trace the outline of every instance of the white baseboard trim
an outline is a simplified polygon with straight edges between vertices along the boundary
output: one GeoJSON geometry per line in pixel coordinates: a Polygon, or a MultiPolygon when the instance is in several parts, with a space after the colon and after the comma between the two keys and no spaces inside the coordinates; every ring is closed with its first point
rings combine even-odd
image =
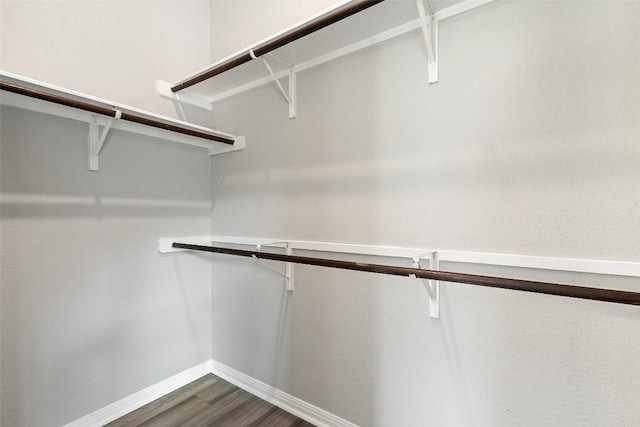
{"type": "Polygon", "coordinates": [[[212,371],[212,361],[210,360],[186,370],[171,377],[128,396],[64,426],[65,427],[100,427],[121,417],[141,407],[198,379],[212,371]]]}
{"type": "Polygon", "coordinates": [[[211,361],[213,374],[278,407],[318,427],[358,427],[357,425],[350,422],[313,405],[258,380],[217,361],[211,361]]]}
{"type": "Polygon", "coordinates": [[[318,427],[358,427],[357,425],[260,381],[217,361],[210,360],[186,370],[156,384],[135,393],[66,425],[63,427],[100,427],[125,415],[210,373],[215,375],[248,392],[318,427]]]}

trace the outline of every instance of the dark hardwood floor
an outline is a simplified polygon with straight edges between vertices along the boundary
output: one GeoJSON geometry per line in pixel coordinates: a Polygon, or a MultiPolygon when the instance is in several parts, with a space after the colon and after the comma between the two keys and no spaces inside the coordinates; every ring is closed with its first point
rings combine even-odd
{"type": "Polygon", "coordinates": [[[173,392],[130,413],[107,425],[108,427],[137,426],[169,427],[176,426],[184,427],[207,426],[240,427],[309,427],[313,425],[298,418],[256,397],[213,375],[209,374],[173,392]]]}

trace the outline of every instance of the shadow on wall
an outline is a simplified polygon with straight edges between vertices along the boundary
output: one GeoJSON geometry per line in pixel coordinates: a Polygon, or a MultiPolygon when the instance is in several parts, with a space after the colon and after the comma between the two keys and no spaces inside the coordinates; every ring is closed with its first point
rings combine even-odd
{"type": "MultiPolygon", "coordinates": [[[[535,2],[499,2],[488,9],[449,21],[441,27],[441,83],[427,87],[419,34],[409,34],[298,75],[298,119],[289,120],[277,90],[268,85],[223,101],[214,116],[230,130],[245,134],[250,144],[241,156],[227,155],[212,159],[213,189],[212,223],[214,234],[503,252],[589,258],[601,253],[613,259],[636,259],[637,189],[636,98],[636,68],[626,52],[638,25],[619,32],[583,29],[586,21],[604,28],[619,20],[601,19],[602,13],[634,16],[615,6],[603,12],[597,3],[577,7],[573,2],[558,2],[553,14],[535,2]],[[598,46],[618,60],[590,63],[592,46],[598,46]],[[599,77],[621,62],[614,84],[599,77]]],[[[557,357],[571,361],[573,350],[562,345],[547,347],[548,336],[564,337],[556,325],[564,322],[568,331],[579,331],[589,305],[556,300],[526,296],[523,304],[511,293],[460,291],[457,286],[446,287],[442,322],[428,330],[425,290],[415,283],[311,267],[296,267],[296,290],[289,300],[285,326],[277,321],[284,297],[281,285],[268,292],[260,275],[240,262],[221,260],[214,286],[214,358],[361,425],[424,425],[442,420],[442,425],[513,425],[518,404],[521,423],[583,414],[583,407],[546,409],[561,401],[544,390],[568,385],[520,355],[540,354],[539,349],[558,348],[557,357]],[[499,360],[532,363],[540,377],[506,375],[499,360]],[[520,328],[538,327],[553,315],[555,320],[536,330],[535,341],[522,334],[522,350],[509,349],[520,328]],[[271,351],[281,334],[283,350],[271,351]],[[224,329],[244,331],[235,336],[224,329]]],[[[603,389],[586,375],[571,392],[603,389]]],[[[635,395],[633,391],[625,395],[629,403],[635,395]]],[[[625,389],[635,391],[633,379],[625,389]]]]}
{"type": "Polygon", "coordinates": [[[113,130],[101,156],[99,173],[87,170],[88,125],[42,114],[3,107],[1,115],[0,203],[1,225],[0,246],[2,267],[0,271],[1,299],[2,425],[64,425],[210,358],[210,269],[208,256],[162,258],[157,252],[157,239],[162,236],[204,234],[209,231],[209,161],[206,151],[113,130]]]}
{"type": "MultiPolygon", "coordinates": [[[[214,320],[213,353],[215,359],[306,401],[362,425],[371,425],[375,417],[376,400],[380,398],[378,316],[375,306],[379,303],[366,278],[316,267],[295,266],[296,289],[292,294],[285,291],[282,280],[264,268],[239,260],[217,257],[213,266],[214,320]],[[344,400],[345,394],[354,398],[344,400]]],[[[353,126],[322,110],[341,102],[358,105],[357,118],[374,124],[380,121],[381,103],[375,90],[366,90],[379,77],[374,68],[354,86],[351,82],[320,92],[313,84],[315,73],[304,73],[298,76],[299,92],[298,119],[288,120],[286,108],[275,89],[268,86],[238,96],[225,104],[225,109],[234,112],[241,111],[250,121],[237,119],[250,144],[241,156],[221,156],[212,160],[212,234],[286,238],[300,238],[295,229],[312,228],[315,234],[334,234],[336,224],[344,222],[339,209],[351,210],[351,204],[358,204],[373,196],[370,202],[374,206],[379,178],[374,168],[357,168],[375,155],[380,142],[375,126],[353,126]],[[360,144],[350,144],[354,141],[368,141],[368,149],[363,153],[360,144]],[[268,104],[282,107],[263,108],[268,104]],[[302,209],[310,215],[299,215],[302,209]]],[[[378,240],[376,210],[372,209],[359,216],[356,226],[371,241],[378,240]]],[[[341,239],[353,241],[348,234],[341,239]]]]}
{"type": "MultiPolygon", "coordinates": [[[[638,95],[635,60],[629,60],[621,34],[635,42],[638,32],[624,29],[607,35],[607,57],[621,70],[609,79],[598,78],[611,66],[585,67],[589,55],[584,46],[604,44],[597,29],[585,33],[576,12],[588,23],[606,26],[595,3],[579,10],[564,2],[552,20],[536,3],[501,2],[442,26],[442,49],[449,56],[441,65],[441,82],[427,87],[420,34],[412,33],[299,74],[299,118],[286,120],[286,108],[274,87],[266,86],[224,101],[215,113],[216,120],[239,133],[246,133],[249,146],[240,156],[228,155],[213,160],[214,192],[213,221],[225,223],[226,234],[263,235],[267,229],[274,236],[294,233],[311,239],[408,246],[431,246],[452,249],[582,258],[590,258],[595,251],[606,253],[613,260],[636,260],[638,247],[627,238],[619,245],[609,236],[621,234],[620,224],[629,237],[639,221],[634,208],[640,200],[637,188],[640,152],[635,142],[639,130],[635,116],[638,95]],[[234,205],[262,214],[249,222],[233,221],[237,213],[234,205]],[[486,61],[486,46],[495,46],[492,67],[477,67],[486,61]],[[488,31],[487,19],[510,23],[500,30],[488,31]],[[332,227],[315,228],[316,219],[332,227]],[[527,24],[514,24],[513,13],[527,24]]],[[[625,7],[618,5],[605,13],[624,16],[625,7]]],[[[630,18],[612,20],[621,22],[623,29],[630,18]]]]}
{"type": "Polygon", "coordinates": [[[83,123],[7,107],[2,108],[2,216],[105,217],[114,215],[134,216],[209,215],[208,157],[205,150],[115,130],[111,131],[100,158],[100,172],[90,172],[87,167],[87,148],[88,126],[83,123]]]}

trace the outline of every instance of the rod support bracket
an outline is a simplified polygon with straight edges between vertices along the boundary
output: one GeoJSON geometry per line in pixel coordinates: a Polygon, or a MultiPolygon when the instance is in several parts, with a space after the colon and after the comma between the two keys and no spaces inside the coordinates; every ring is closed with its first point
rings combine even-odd
{"type": "Polygon", "coordinates": [[[271,76],[273,81],[283,96],[289,107],[289,118],[292,119],[297,117],[297,83],[296,72],[294,66],[288,63],[272,53],[268,53],[268,55],[285,65],[288,70],[288,91],[285,90],[278,77],[265,57],[261,58],[255,55],[253,49],[249,49],[249,54],[253,60],[261,59],[265,67],[271,76]]]}
{"type": "MultiPolygon", "coordinates": [[[[422,279],[424,285],[429,297],[429,310],[431,318],[440,318],[440,284],[438,280],[422,279]]],[[[420,263],[420,259],[427,259],[429,262],[429,270],[439,271],[439,259],[437,251],[430,251],[413,257],[412,264],[413,268],[421,268],[420,263]]],[[[410,277],[416,280],[416,276],[412,274],[410,277]]]]}
{"type": "MultiPolygon", "coordinates": [[[[252,258],[257,262],[267,268],[284,277],[285,281],[286,289],[291,292],[294,290],[294,278],[293,265],[290,261],[285,263],[285,270],[284,274],[261,261],[257,256],[253,255],[252,258]]],[[[284,245],[285,250],[287,255],[293,255],[293,250],[291,242],[287,241],[279,241],[277,242],[273,242],[258,244],[257,247],[257,252],[261,252],[263,246],[267,246],[284,245]]]]}
{"type": "Polygon", "coordinates": [[[425,5],[425,0],[416,0],[419,15],[421,22],[422,31],[428,59],[428,81],[430,84],[438,82],[438,71],[439,67],[438,58],[438,21],[435,7],[433,5],[430,0],[426,0],[426,8],[425,5]]]}
{"type": "Polygon", "coordinates": [[[89,128],[88,151],[89,155],[88,162],[88,167],[90,171],[99,171],[99,157],[109,132],[114,122],[122,117],[122,111],[118,109],[115,109],[114,117],[108,119],[106,124],[103,128],[101,133],[99,129],[98,118],[97,114],[92,114],[89,123],[89,128]]]}

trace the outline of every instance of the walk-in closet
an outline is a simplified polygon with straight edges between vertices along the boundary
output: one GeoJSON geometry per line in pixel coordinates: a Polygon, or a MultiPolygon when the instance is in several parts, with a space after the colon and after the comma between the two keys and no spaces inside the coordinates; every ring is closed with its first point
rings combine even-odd
{"type": "Polygon", "coordinates": [[[93,0],[0,0],[0,423],[1,427],[196,426],[259,427],[284,426],[357,427],[638,426],[640,415],[640,0],[93,0]]]}

